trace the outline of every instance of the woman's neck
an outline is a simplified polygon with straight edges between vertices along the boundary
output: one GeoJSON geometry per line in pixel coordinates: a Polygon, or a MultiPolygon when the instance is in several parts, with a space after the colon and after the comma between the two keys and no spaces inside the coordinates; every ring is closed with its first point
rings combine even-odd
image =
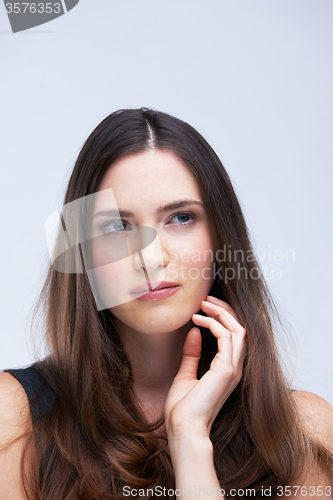
{"type": "Polygon", "coordinates": [[[131,365],[134,383],[133,386],[135,392],[142,395],[166,395],[178,371],[182,357],[183,346],[187,333],[193,325],[192,320],[177,330],[155,334],[139,332],[124,324],[119,319],[114,317],[114,323],[119,333],[120,338],[131,365]]]}

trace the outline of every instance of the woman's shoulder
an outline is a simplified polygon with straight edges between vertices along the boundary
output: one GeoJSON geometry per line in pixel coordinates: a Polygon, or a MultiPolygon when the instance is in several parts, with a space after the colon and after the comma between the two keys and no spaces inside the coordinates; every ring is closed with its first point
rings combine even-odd
{"type": "Polygon", "coordinates": [[[300,390],[293,391],[292,396],[296,404],[298,411],[301,424],[308,434],[333,453],[333,407],[329,402],[317,395],[311,392],[300,390]]]}
{"type": "Polygon", "coordinates": [[[35,367],[31,365],[24,368],[20,368],[6,369],[0,373],[0,444],[2,445],[7,441],[9,442],[22,432],[22,428],[24,424],[31,425],[30,397],[33,384],[31,377],[35,367]]]}
{"type": "MultiPolygon", "coordinates": [[[[27,498],[24,492],[23,485],[21,479],[20,465],[23,451],[27,442],[32,425],[29,402],[27,395],[22,385],[9,373],[3,371],[0,375],[0,482],[1,486],[0,499],[14,498],[18,500],[24,500],[27,498]]],[[[27,457],[29,460],[29,449],[27,457]]]]}
{"type": "Polygon", "coordinates": [[[26,422],[30,415],[29,408],[29,401],[26,392],[20,382],[9,373],[7,372],[0,372],[0,439],[2,445],[7,435],[10,441],[14,433],[16,435],[15,428],[22,427],[23,422],[26,422]]]}
{"type": "Polygon", "coordinates": [[[47,411],[51,410],[55,401],[55,394],[38,369],[39,364],[35,363],[25,367],[8,369],[0,372],[0,496],[0,500],[11,498],[22,500],[27,499],[23,486],[20,467],[23,453],[25,449],[24,461],[29,471],[30,452],[33,452],[34,441],[28,441],[32,431],[37,422],[45,416],[47,411]]]}
{"type": "Polygon", "coordinates": [[[41,362],[37,362],[22,368],[13,368],[4,370],[0,375],[0,397],[4,401],[9,398],[13,398],[13,404],[17,406],[21,404],[27,407],[30,411],[33,423],[37,423],[46,413],[52,409],[56,399],[56,395],[44,378],[40,370],[40,366],[45,364],[45,360],[41,362]]]}

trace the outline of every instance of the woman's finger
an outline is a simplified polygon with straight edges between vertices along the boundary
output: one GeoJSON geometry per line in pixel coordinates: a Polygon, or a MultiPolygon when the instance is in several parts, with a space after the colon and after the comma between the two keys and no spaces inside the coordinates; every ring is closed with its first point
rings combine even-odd
{"type": "Polygon", "coordinates": [[[218,347],[218,358],[226,364],[233,365],[233,350],[232,333],[223,326],[223,325],[213,318],[207,317],[202,316],[197,314],[192,314],[192,321],[197,324],[209,329],[217,339],[218,347]]]}
{"type": "Polygon", "coordinates": [[[201,301],[201,307],[204,312],[209,311],[209,314],[214,316],[218,318],[218,319],[229,331],[234,332],[238,332],[242,327],[232,315],[227,310],[220,306],[211,303],[207,301],[201,301]]]}
{"type": "Polygon", "coordinates": [[[206,300],[207,301],[213,304],[217,305],[221,307],[230,313],[239,324],[241,324],[239,319],[236,313],[232,307],[227,302],[217,298],[213,296],[207,295],[206,300]]]}
{"type": "Polygon", "coordinates": [[[214,317],[218,320],[227,328],[233,333],[233,363],[235,368],[242,367],[245,355],[246,348],[245,347],[245,337],[246,333],[244,328],[238,323],[236,328],[235,319],[224,309],[216,305],[209,302],[203,301],[202,304],[202,309],[210,315],[214,317]]]}
{"type": "Polygon", "coordinates": [[[183,355],[181,363],[179,369],[177,373],[177,377],[182,378],[193,379],[197,379],[197,372],[200,359],[201,355],[201,333],[199,329],[195,327],[191,328],[186,337],[183,348],[183,355]]]}

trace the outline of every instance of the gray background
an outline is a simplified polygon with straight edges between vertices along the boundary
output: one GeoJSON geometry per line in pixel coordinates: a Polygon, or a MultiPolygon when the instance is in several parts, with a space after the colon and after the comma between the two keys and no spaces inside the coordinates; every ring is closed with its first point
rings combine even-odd
{"type": "Polygon", "coordinates": [[[196,127],[217,151],[230,175],[242,205],[257,252],[267,257],[261,262],[268,267],[267,276],[269,285],[290,331],[295,337],[294,347],[285,339],[283,359],[291,366],[289,373],[295,373],[294,387],[313,391],[333,403],[332,332],[332,190],[333,58],[333,1],[323,0],[215,0],[121,0],[81,0],[73,10],[52,22],[21,33],[12,34],[4,7],[0,4],[1,110],[0,120],[1,202],[1,317],[0,368],[23,366],[33,361],[29,338],[29,314],[41,286],[47,260],[44,221],[51,212],[60,206],[68,178],[79,150],[89,133],[109,113],[123,107],[152,107],[175,115],[196,127]],[[286,250],[295,251],[295,259],[287,259],[286,250]],[[277,251],[281,252],[283,262],[275,262],[277,251]]]}

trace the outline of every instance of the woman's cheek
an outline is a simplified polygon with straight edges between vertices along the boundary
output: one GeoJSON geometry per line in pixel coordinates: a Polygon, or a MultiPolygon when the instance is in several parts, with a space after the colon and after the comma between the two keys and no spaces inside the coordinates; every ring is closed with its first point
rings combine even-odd
{"type": "Polygon", "coordinates": [[[135,283],[131,287],[131,281],[129,278],[129,263],[124,260],[101,266],[97,267],[87,273],[91,284],[94,283],[94,287],[92,287],[94,294],[102,299],[105,308],[111,308],[123,304],[132,300],[129,292],[132,287],[134,287],[135,283]]]}
{"type": "Polygon", "coordinates": [[[182,266],[185,271],[187,276],[191,279],[198,279],[199,281],[206,280],[210,280],[212,276],[213,268],[213,251],[208,247],[204,245],[204,248],[200,247],[194,248],[190,251],[183,252],[181,256],[182,266]]]}

